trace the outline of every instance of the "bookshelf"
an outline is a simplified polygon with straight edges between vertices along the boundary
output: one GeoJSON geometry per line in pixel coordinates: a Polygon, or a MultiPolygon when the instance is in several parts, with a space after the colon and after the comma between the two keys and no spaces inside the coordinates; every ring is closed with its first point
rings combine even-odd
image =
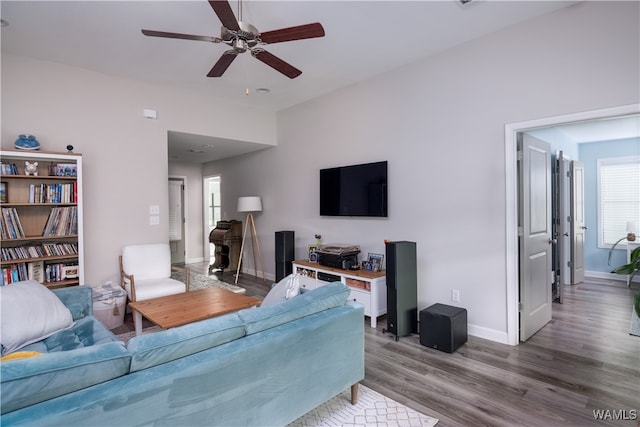
{"type": "Polygon", "coordinates": [[[20,280],[36,279],[48,287],[60,287],[84,284],[82,184],[82,158],[81,154],[18,150],[1,150],[0,155],[0,207],[1,253],[0,260],[1,274],[0,283],[4,285],[20,280]],[[26,162],[38,163],[36,175],[24,173],[26,162]]]}

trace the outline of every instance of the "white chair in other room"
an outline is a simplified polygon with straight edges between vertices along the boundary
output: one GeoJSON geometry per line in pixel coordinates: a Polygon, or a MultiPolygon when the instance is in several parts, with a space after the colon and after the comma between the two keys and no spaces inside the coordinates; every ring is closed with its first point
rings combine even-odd
{"type": "MultiPolygon", "coordinates": [[[[160,243],[158,244],[145,244],[125,246],[119,259],[121,279],[121,285],[126,291],[130,301],[142,301],[154,298],[188,292],[189,288],[189,269],[171,265],[171,255],[169,243],[160,243]],[[185,277],[184,283],[170,277],[172,270],[184,272],[185,277]]],[[[133,310],[136,335],[140,335],[142,331],[142,319],[139,313],[133,310]]]]}

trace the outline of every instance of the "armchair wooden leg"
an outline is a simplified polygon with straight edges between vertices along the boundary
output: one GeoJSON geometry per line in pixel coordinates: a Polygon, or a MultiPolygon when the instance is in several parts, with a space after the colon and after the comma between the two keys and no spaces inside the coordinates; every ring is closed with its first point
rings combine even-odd
{"type": "Polygon", "coordinates": [[[359,383],[358,383],[351,385],[351,404],[353,405],[357,404],[358,394],[359,387],[359,383]]]}
{"type": "Polygon", "coordinates": [[[133,318],[135,329],[135,335],[138,336],[142,335],[142,318],[141,314],[137,311],[136,310],[132,310],[133,318]]]}

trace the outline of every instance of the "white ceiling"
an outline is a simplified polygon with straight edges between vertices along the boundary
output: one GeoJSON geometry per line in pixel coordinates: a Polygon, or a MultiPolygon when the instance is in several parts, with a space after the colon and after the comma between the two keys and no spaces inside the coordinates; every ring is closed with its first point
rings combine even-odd
{"type": "MultiPolygon", "coordinates": [[[[143,28],[163,31],[215,36],[220,36],[220,22],[207,1],[4,1],[0,2],[0,16],[10,24],[1,29],[2,52],[57,62],[104,73],[207,94],[233,104],[240,104],[277,111],[416,61],[491,32],[579,2],[573,1],[503,1],[475,0],[463,7],[457,0],[423,1],[275,1],[259,0],[243,2],[243,20],[264,31],[314,22],[323,23],[326,37],[267,45],[267,50],[303,71],[301,77],[291,80],[245,53],[236,59],[222,78],[209,78],[205,76],[227,46],[205,42],[146,37],[139,32],[143,28]],[[256,94],[255,88],[270,88],[270,94],[256,94]]],[[[175,153],[184,159],[184,145],[214,145],[218,148],[191,156],[199,162],[234,154],[227,149],[238,149],[240,153],[265,147],[257,145],[249,146],[233,141],[172,132],[169,139],[175,153]]],[[[237,16],[237,0],[230,3],[237,16]]]]}

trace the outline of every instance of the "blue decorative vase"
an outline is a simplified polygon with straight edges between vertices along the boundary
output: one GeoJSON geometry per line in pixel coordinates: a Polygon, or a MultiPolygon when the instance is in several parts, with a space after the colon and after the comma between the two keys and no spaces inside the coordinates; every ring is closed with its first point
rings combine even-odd
{"type": "Polygon", "coordinates": [[[37,150],[40,148],[40,144],[34,135],[25,135],[21,134],[15,142],[14,146],[18,149],[29,150],[37,150]]]}

